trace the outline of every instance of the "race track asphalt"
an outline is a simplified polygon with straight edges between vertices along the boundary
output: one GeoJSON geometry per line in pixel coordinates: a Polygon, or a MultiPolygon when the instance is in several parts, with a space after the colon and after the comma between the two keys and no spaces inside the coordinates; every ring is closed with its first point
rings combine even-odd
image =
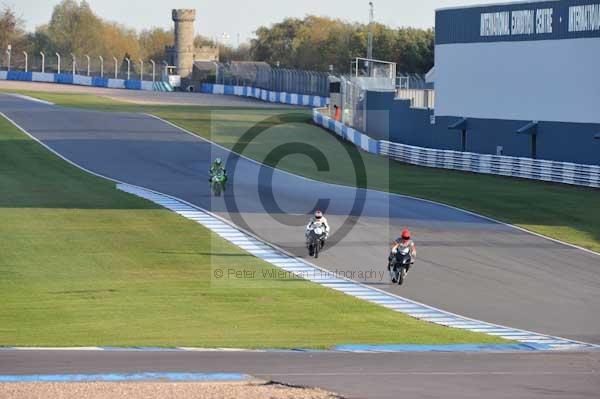
{"type": "Polygon", "coordinates": [[[231,96],[218,96],[202,93],[174,92],[166,92],[118,89],[61,84],[34,82],[12,81],[0,81],[0,90],[21,90],[41,92],[81,94],[90,94],[117,100],[139,104],[156,105],[186,105],[201,106],[234,107],[273,108],[293,108],[296,106],[274,103],[269,103],[251,98],[231,96]]]}
{"type": "Polygon", "coordinates": [[[302,241],[306,215],[320,198],[328,200],[327,215],[334,231],[331,244],[315,263],[329,270],[351,273],[383,270],[390,240],[403,226],[409,226],[417,240],[419,252],[418,260],[405,285],[398,287],[376,277],[364,281],[379,288],[452,312],[490,322],[593,343],[600,342],[600,256],[558,243],[448,207],[404,197],[317,182],[261,166],[149,116],[123,113],[106,113],[64,108],[36,103],[6,95],[0,95],[0,110],[31,134],[73,162],[102,175],[176,196],[216,213],[250,230],[262,238],[299,256],[306,256],[302,241]],[[223,198],[212,197],[206,180],[209,162],[217,156],[225,157],[231,171],[231,185],[223,198]],[[348,228],[348,214],[355,223],[342,238],[342,230],[348,228]],[[357,197],[360,203],[362,195],[365,207],[355,207],[357,197]]]}
{"type": "Polygon", "coordinates": [[[493,354],[471,353],[379,353],[375,354],[279,352],[178,352],[86,351],[2,350],[0,354],[0,375],[45,374],[85,374],[151,372],[241,372],[263,379],[304,386],[315,386],[336,392],[348,398],[391,399],[405,398],[492,399],[528,399],[539,398],[596,399],[600,390],[600,352],[584,353],[515,353],[493,354]]]}

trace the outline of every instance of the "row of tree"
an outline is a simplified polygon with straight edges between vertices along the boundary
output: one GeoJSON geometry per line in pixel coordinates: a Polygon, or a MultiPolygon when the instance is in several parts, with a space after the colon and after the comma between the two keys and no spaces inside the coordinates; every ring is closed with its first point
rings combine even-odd
{"type": "MultiPolygon", "coordinates": [[[[123,25],[105,20],[96,15],[86,1],[64,0],[54,7],[49,23],[36,28],[34,32],[25,32],[23,21],[7,6],[0,14],[0,48],[5,50],[10,43],[15,54],[24,51],[37,55],[41,51],[48,53],[101,55],[107,59],[128,57],[132,59],[153,59],[160,62],[165,58],[165,45],[173,45],[173,31],[160,28],[152,28],[138,32],[123,25]]],[[[352,59],[366,54],[368,26],[324,17],[308,16],[302,19],[288,18],[269,27],[260,27],[249,44],[244,44],[235,49],[227,46],[221,46],[221,61],[263,61],[283,67],[326,71],[332,65],[336,72],[347,73],[352,59]]],[[[373,53],[374,58],[398,63],[398,71],[424,73],[433,66],[434,30],[407,28],[394,29],[377,23],[373,25],[374,40],[373,53]]],[[[201,36],[196,36],[195,45],[215,44],[201,36]]]]}
{"type": "MultiPolygon", "coordinates": [[[[105,20],[95,14],[87,1],[64,0],[55,6],[49,22],[36,28],[34,32],[25,33],[23,20],[17,17],[12,9],[6,6],[0,14],[0,47],[5,50],[7,45],[11,43],[13,53],[19,56],[23,50],[35,56],[41,51],[52,55],[57,52],[66,56],[70,54],[101,56],[110,61],[113,56],[120,60],[127,58],[134,60],[142,59],[146,60],[153,59],[159,62],[165,59],[165,46],[173,45],[174,37],[173,31],[155,27],[138,32],[123,25],[105,20]]],[[[194,39],[197,45],[211,43],[206,38],[198,36],[194,39]]]]}
{"type": "MultiPolygon", "coordinates": [[[[313,16],[308,16],[303,19],[289,18],[270,27],[261,27],[256,32],[256,38],[251,41],[250,55],[253,59],[292,68],[327,70],[331,64],[335,70],[343,73],[349,71],[350,61],[356,57],[363,57],[367,54],[368,25],[347,22],[337,19],[313,16]]],[[[424,29],[407,28],[393,29],[381,24],[373,23],[373,58],[397,63],[397,70],[402,72],[425,73],[434,65],[434,29],[424,29]]]]}

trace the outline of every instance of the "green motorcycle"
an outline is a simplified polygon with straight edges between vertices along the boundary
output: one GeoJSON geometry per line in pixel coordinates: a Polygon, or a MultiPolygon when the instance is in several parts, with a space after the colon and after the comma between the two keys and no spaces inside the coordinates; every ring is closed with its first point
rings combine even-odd
{"type": "Polygon", "coordinates": [[[225,187],[227,179],[227,175],[224,170],[220,170],[211,175],[210,182],[213,195],[219,197],[225,191],[225,187]]]}

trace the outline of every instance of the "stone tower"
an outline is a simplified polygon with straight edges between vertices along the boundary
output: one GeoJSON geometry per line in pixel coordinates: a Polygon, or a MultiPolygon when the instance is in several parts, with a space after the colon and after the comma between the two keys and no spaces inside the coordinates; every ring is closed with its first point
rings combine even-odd
{"type": "Polygon", "coordinates": [[[181,78],[189,78],[192,72],[194,57],[194,33],[195,9],[174,9],[172,12],[172,18],[174,22],[174,44],[175,55],[174,59],[177,74],[181,76],[181,78]]]}

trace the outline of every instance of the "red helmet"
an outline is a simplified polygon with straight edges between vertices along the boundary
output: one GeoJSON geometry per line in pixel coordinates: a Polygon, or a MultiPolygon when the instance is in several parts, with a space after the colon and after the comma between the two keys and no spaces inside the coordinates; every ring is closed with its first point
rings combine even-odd
{"type": "Polygon", "coordinates": [[[405,240],[409,240],[411,236],[411,234],[409,230],[407,229],[405,229],[402,231],[401,238],[405,240]]]}
{"type": "Polygon", "coordinates": [[[321,219],[323,217],[323,213],[319,210],[316,210],[315,215],[314,215],[317,220],[321,219]]]}

